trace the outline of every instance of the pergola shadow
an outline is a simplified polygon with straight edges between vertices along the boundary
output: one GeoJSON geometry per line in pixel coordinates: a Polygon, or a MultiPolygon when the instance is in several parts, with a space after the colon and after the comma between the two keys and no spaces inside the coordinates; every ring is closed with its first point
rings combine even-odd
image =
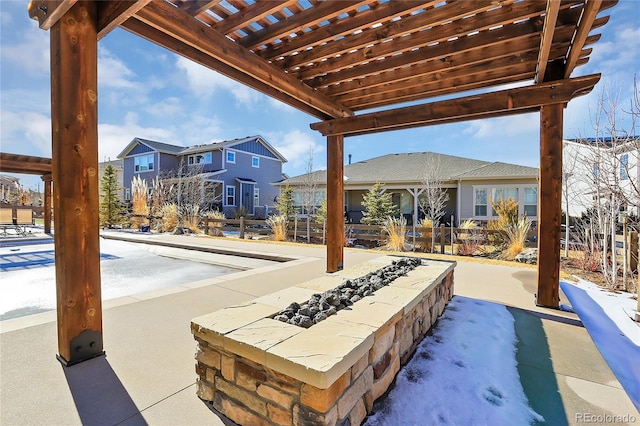
{"type": "Polygon", "coordinates": [[[126,421],[128,426],[144,426],[148,424],[141,415],[139,410],[115,372],[110,365],[105,356],[100,356],[73,366],[73,368],[62,367],[82,423],[88,425],[115,425],[126,421]]]}

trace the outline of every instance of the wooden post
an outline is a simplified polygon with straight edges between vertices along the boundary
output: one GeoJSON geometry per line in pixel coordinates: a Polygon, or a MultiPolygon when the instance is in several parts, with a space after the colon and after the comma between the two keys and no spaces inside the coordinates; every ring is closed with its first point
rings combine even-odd
{"type": "Polygon", "coordinates": [[[444,254],[445,250],[446,241],[446,237],[445,232],[446,232],[446,228],[444,224],[441,224],[440,227],[440,254],[444,254]]]}
{"type": "Polygon", "coordinates": [[[638,272],[638,231],[631,231],[629,234],[629,239],[628,243],[629,251],[628,257],[629,261],[629,270],[634,273],[638,272]]]}
{"type": "Polygon", "coordinates": [[[344,194],[343,190],[344,180],[343,172],[344,164],[344,139],[343,135],[327,136],[327,272],[336,272],[343,269],[344,249],[344,194]]]}
{"type": "Polygon", "coordinates": [[[52,215],[52,177],[50,173],[41,177],[44,182],[44,231],[47,235],[51,233],[52,215]]]}
{"type": "Polygon", "coordinates": [[[561,205],[562,183],[562,150],[563,104],[552,104],[541,107],[540,114],[540,164],[539,197],[538,250],[537,298],[536,305],[546,307],[559,308],[560,241],[561,237],[561,205]]]}
{"type": "Polygon", "coordinates": [[[53,182],[57,185],[54,192],[55,230],[55,253],[58,341],[59,359],[66,367],[103,354],[100,266],[97,115],[97,4],[93,1],[83,1],[75,4],[50,30],[51,43],[52,161],[53,182]]]}
{"type": "Polygon", "coordinates": [[[240,226],[240,233],[239,237],[240,239],[244,239],[245,235],[245,220],[244,216],[241,216],[240,219],[239,228],[240,226]]]}

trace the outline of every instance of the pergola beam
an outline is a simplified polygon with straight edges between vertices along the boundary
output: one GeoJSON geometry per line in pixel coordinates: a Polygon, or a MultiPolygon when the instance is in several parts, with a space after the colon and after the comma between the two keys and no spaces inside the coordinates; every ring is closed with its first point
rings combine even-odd
{"type": "Polygon", "coordinates": [[[325,136],[336,135],[353,136],[385,131],[456,122],[484,118],[489,118],[537,111],[541,106],[556,103],[565,103],[576,97],[589,93],[600,79],[600,74],[587,76],[483,94],[372,113],[364,114],[354,117],[330,120],[311,124],[311,128],[320,132],[325,136]]]}
{"type": "Polygon", "coordinates": [[[138,11],[147,5],[152,0],[139,0],[135,1],[127,0],[121,0],[117,1],[98,2],[98,39],[102,38],[112,30],[119,26],[138,11]]]}
{"type": "Polygon", "coordinates": [[[0,152],[0,172],[10,173],[31,174],[39,174],[43,175],[52,173],[51,159],[49,158],[31,156],[15,154],[0,152]]]}
{"type": "Polygon", "coordinates": [[[541,36],[539,52],[535,79],[533,80],[537,83],[544,81],[544,76],[546,71],[547,65],[553,42],[553,38],[561,3],[560,0],[547,0],[547,4],[542,34],[541,36]]]}
{"type": "Polygon", "coordinates": [[[52,28],[71,8],[78,0],[33,0],[29,3],[28,8],[29,16],[33,19],[38,20],[40,29],[47,30],[52,28]]]}
{"type": "MultiPolygon", "coordinates": [[[[257,81],[267,85],[312,107],[318,111],[316,115],[324,115],[330,117],[347,117],[353,115],[351,111],[312,89],[292,76],[288,75],[267,61],[257,56],[213,29],[198,21],[194,21],[190,15],[178,9],[163,1],[154,2],[150,3],[136,14],[137,18],[147,24],[158,29],[176,39],[199,50],[213,58],[222,62],[257,81]]],[[[252,87],[256,88],[254,84],[248,84],[252,87]]]]}
{"type": "Polygon", "coordinates": [[[585,5],[580,16],[572,42],[567,55],[565,67],[564,78],[569,78],[577,64],[582,49],[598,13],[602,5],[602,0],[585,0],[585,5]]]}
{"type": "Polygon", "coordinates": [[[270,86],[254,80],[246,74],[239,71],[223,62],[209,56],[187,44],[184,43],[133,17],[122,24],[123,28],[164,48],[226,76],[240,83],[250,86],[266,95],[279,100],[297,109],[305,112],[320,119],[327,118],[326,114],[320,114],[318,110],[302,102],[295,98],[285,94],[270,86]]]}

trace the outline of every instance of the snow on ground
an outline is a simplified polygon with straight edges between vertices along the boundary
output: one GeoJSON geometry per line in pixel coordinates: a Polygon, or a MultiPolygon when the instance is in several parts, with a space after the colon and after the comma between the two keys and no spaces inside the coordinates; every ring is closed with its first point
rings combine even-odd
{"type": "Polygon", "coordinates": [[[374,414],[367,419],[366,426],[389,425],[423,425],[427,424],[454,425],[522,425],[545,420],[531,409],[523,390],[517,370],[516,353],[516,336],[513,317],[503,305],[458,296],[454,296],[431,334],[422,341],[410,362],[402,368],[390,393],[374,406],[374,414]]]}
{"type": "Polygon", "coordinates": [[[579,279],[575,285],[584,290],[600,306],[606,314],[615,324],[635,345],[640,346],[640,324],[631,319],[637,308],[637,301],[633,298],[633,294],[625,292],[612,292],[589,281],[579,279]]]}

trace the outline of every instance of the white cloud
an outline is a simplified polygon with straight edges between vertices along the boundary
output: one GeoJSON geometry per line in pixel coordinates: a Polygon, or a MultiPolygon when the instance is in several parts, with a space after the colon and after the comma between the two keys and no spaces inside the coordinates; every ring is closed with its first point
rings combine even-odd
{"type": "Polygon", "coordinates": [[[145,108],[146,112],[154,116],[161,117],[171,117],[182,116],[186,113],[184,107],[181,103],[179,98],[175,97],[168,97],[168,98],[155,102],[147,104],[145,108]]]}
{"type": "MultiPolygon", "coordinates": [[[[49,33],[38,29],[36,21],[27,28],[22,28],[14,37],[20,41],[14,42],[3,42],[0,50],[0,54],[5,67],[8,62],[17,67],[22,72],[26,73],[30,76],[39,76],[48,75],[50,71],[50,44],[49,33]]],[[[3,12],[2,21],[11,20],[11,17],[7,18],[7,14],[3,12]]],[[[5,27],[4,32],[9,29],[5,27]]]]}
{"type": "Polygon", "coordinates": [[[238,104],[250,107],[260,100],[259,92],[253,90],[246,86],[194,62],[179,56],[176,63],[178,70],[186,74],[189,89],[196,95],[200,97],[209,97],[213,95],[216,90],[225,90],[230,92],[234,97],[238,104]]]}
{"type": "Polygon", "coordinates": [[[98,69],[98,76],[101,86],[112,88],[127,89],[136,88],[138,84],[135,81],[136,74],[128,68],[126,64],[114,55],[109,52],[106,48],[99,46],[98,69]]]}
{"type": "Polygon", "coordinates": [[[300,174],[305,173],[309,156],[309,152],[313,151],[313,169],[317,170],[325,167],[326,160],[322,155],[325,150],[324,146],[316,142],[315,138],[311,134],[295,129],[288,132],[265,132],[263,133],[267,140],[289,161],[284,165],[288,174],[300,174]]]}
{"type": "Polygon", "coordinates": [[[0,127],[0,132],[2,139],[2,151],[20,154],[51,157],[51,118],[41,113],[28,111],[18,113],[3,109],[0,113],[0,121],[2,124],[0,127]]]}
{"type": "Polygon", "coordinates": [[[528,134],[532,132],[537,132],[539,128],[539,117],[537,113],[531,114],[522,114],[508,117],[504,117],[489,119],[476,120],[469,122],[463,132],[463,134],[470,135],[474,138],[479,139],[484,139],[491,138],[500,139],[506,137],[514,137],[520,135],[528,134]]]}
{"type": "Polygon", "coordinates": [[[99,161],[103,161],[106,159],[115,159],[118,155],[134,137],[140,137],[153,140],[180,145],[180,141],[175,138],[174,132],[165,128],[149,127],[145,127],[138,124],[138,118],[136,113],[129,112],[126,116],[124,125],[119,125],[108,123],[103,123],[98,125],[99,148],[99,161]]]}

